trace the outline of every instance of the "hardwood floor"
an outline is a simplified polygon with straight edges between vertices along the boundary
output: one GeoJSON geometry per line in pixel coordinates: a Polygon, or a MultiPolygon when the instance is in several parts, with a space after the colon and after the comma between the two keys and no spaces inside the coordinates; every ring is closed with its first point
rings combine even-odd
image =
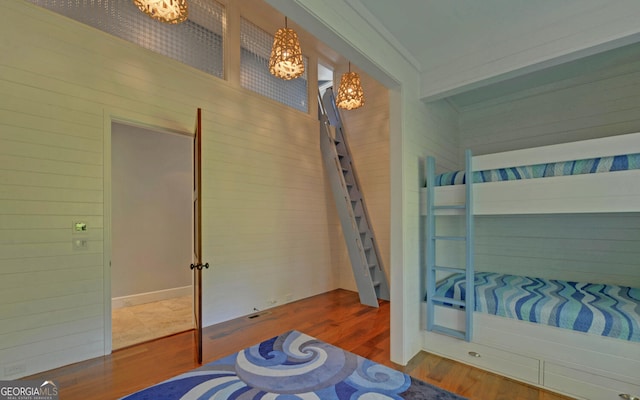
{"type": "MultiPolygon", "coordinates": [[[[236,352],[244,348],[289,330],[295,329],[342,348],[385,365],[401,370],[415,377],[471,399],[512,400],[562,400],[567,398],[490,373],[430,354],[420,353],[405,367],[389,362],[389,338],[390,308],[388,302],[381,302],[379,309],[363,306],[359,303],[357,294],[346,290],[337,290],[264,311],[253,318],[244,317],[205,328],[203,342],[205,363],[236,352]]],[[[194,336],[192,332],[188,332],[119,350],[110,355],[49,371],[33,376],[28,379],[55,379],[60,389],[60,400],[89,399],[115,399],[199,366],[194,358],[194,336]]]]}

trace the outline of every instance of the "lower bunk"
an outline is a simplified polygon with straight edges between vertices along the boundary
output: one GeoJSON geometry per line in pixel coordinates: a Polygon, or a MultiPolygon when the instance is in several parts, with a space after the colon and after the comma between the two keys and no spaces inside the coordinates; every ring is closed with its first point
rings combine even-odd
{"type": "MultiPolygon", "coordinates": [[[[466,342],[432,332],[423,331],[423,347],[426,351],[486,369],[526,382],[579,398],[590,399],[640,399],[640,288],[561,281],[484,272],[475,274],[475,289],[476,311],[473,315],[474,337],[472,342],[466,342]]],[[[464,299],[464,276],[453,275],[438,283],[436,296],[458,299],[464,299]]],[[[436,318],[453,329],[464,329],[464,313],[453,308],[435,306],[436,318]]]]}

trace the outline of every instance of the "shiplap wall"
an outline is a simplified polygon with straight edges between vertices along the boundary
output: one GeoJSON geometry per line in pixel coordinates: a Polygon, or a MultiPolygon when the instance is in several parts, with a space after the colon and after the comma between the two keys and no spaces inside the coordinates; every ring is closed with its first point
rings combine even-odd
{"type": "Polygon", "coordinates": [[[331,242],[327,220],[335,217],[334,205],[329,204],[319,151],[317,118],[286,107],[240,88],[239,82],[218,79],[23,1],[5,2],[0,20],[0,150],[0,379],[10,379],[101,355],[111,347],[105,341],[105,317],[109,270],[103,266],[104,226],[103,187],[107,186],[104,155],[110,146],[103,135],[111,117],[186,132],[193,131],[196,108],[203,107],[203,256],[213,267],[204,273],[204,321],[206,325],[273,305],[331,290],[337,287],[332,247],[344,244],[331,242]],[[81,237],[89,243],[87,249],[73,250],[72,222],[79,219],[87,222],[90,230],[81,237]]]}
{"type": "Polygon", "coordinates": [[[585,282],[618,284],[624,286],[640,287],[640,216],[636,214],[569,214],[565,215],[540,215],[492,217],[484,216],[476,218],[476,269],[480,271],[493,271],[504,272],[520,275],[585,282]]]}
{"type": "MultiPolygon", "coordinates": [[[[609,136],[640,131],[640,60],[633,55],[616,64],[474,104],[460,111],[461,151],[470,147],[475,154],[481,154],[609,136]]],[[[610,215],[590,215],[523,216],[483,217],[476,219],[476,237],[477,269],[533,274],[545,277],[640,286],[640,214],[610,215]]]]}
{"type": "MultiPolygon", "coordinates": [[[[389,100],[388,89],[357,68],[352,66],[351,70],[359,73],[365,97],[365,106],[354,110],[342,110],[343,123],[358,178],[379,249],[381,258],[388,277],[390,261],[389,253],[390,235],[390,169],[389,146],[389,100]]],[[[347,270],[343,269],[341,275],[341,286],[356,291],[355,281],[351,269],[347,270]]],[[[335,70],[337,85],[343,72],[347,72],[345,68],[335,70]]]]}
{"type": "Polygon", "coordinates": [[[460,125],[461,155],[468,147],[477,155],[603,137],[640,131],[640,61],[636,55],[617,64],[492,99],[483,101],[466,107],[460,110],[460,125]]]}

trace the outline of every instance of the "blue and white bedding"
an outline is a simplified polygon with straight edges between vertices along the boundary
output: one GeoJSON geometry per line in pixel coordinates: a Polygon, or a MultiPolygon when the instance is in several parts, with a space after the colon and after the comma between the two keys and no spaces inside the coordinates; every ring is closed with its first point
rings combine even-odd
{"type": "MultiPolygon", "coordinates": [[[[539,178],[556,176],[575,175],[628,170],[640,169],[640,153],[634,154],[595,158],[580,160],[531,165],[473,172],[473,183],[495,182],[501,181],[539,178]]],[[[438,175],[435,179],[435,186],[440,186],[465,184],[466,179],[464,170],[463,171],[449,172],[438,175]]]]}
{"type": "MultiPolygon", "coordinates": [[[[640,342],[640,288],[635,288],[611,285],[561,281],[485,272],[476,272],[475,277],[475,296],[476,311],[526,321],[540,323],[567,329],[636,342],[640,342]]],[[[455,274],[436,285],[436,295],[461,300],[465,299],[464,274],[455,274]]]]}

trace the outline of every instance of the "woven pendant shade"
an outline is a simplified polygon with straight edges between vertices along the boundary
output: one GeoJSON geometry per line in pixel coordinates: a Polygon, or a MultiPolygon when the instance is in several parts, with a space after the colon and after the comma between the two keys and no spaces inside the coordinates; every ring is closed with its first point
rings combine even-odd
{"type": "Polygon", "coordinates": [[[305,69],[301,50],[297,34],[294,30],[286,28],[286,17],[285,20],[285,28],[280,28],[275,34],[269,64],[269,70],[271,74],[282,79],[289,80],[294,79],[302,75],[305,69]]]}
{"type": "Polygon", "coordinates": [[[188,8],[186,0],[133,0],[134,4],[143,12],[150,16],[152,18],[159,21],[171,24],[177,24],[185,21],[188,16],[188,8]]]}
{"type": "Polygon", "coordinates": [[[349,72],[342,75],[336,100],[337,107],[348,110],[356,109],[364,105],[365,100],[364,97],[364,93],[361,84],[359,75],[355,72],[351,72],[349,67],[349,72]]]}

